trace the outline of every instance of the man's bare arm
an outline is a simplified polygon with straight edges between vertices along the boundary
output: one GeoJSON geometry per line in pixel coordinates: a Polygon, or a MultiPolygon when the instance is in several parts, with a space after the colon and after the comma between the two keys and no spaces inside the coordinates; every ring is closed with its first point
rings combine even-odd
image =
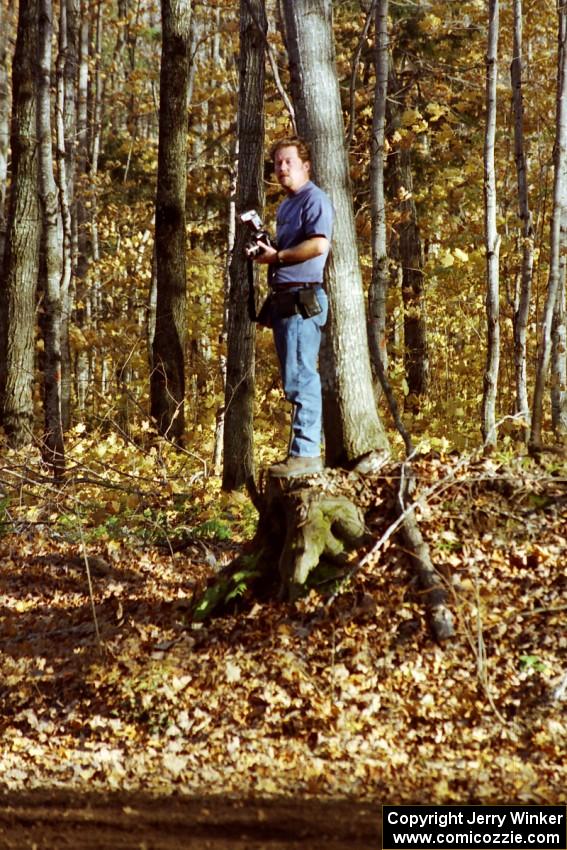
{"type": "Polygon", "coordinates": [[[297,245],[292,247],[279,250],[262,242],[257,243],[263,248],[263,252],[254,258],[255,262],[272,265],[277,264],[285,265],[303,262],[326,253],[329,247],[329,240],[323,236],[315,236],[301,242],[297,245]]]}

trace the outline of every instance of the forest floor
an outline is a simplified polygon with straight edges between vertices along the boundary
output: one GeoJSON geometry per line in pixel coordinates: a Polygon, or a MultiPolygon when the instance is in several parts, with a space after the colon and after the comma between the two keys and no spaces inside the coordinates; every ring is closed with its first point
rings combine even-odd
{"type": "Polygon", "coordinates": [[[376,545],[392,521],[391,504],[395,483],[387,471],[366,478],[365,487],[374,494],[366,514],[371,536],[364,568],[355,572],[331,603],[314,590],[295,603],[249,601],[240,611],[201,623],[191,622],[190,611],[198,588],[244,548],[240,541],[192,538],[178,552],[131,539],[74,541],[45,523],[23,524],[0,539],[0,850],[42,848],[162,850],[169,848],[378,848],[381,804],[566,803],[567,776],[567,468],[564,460],[538,465],[530,460],[465,459],[429,456],[418,461],[418,518],[435,563],[447,580],[458,635],[450,645],[438,646],[432,639],[406,556],[395,537],[376,545]]]}

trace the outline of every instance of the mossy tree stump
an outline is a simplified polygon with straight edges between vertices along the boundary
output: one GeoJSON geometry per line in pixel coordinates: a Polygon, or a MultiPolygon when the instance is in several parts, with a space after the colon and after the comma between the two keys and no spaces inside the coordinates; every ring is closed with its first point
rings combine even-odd
{"type": "Polygon", "coordinates": [[[279,578],[280,598],[293,600],[301,593],[311,571],[321,563],[343,566],[347,563],[347,550],[358,547],[365,538],[365,524],[363,511],[346,496],[330,492],[326,484],[325,474],[298,478],[280,478],[268,477],[264,493],[259,523],[254,543],[256,549],[263,553],[262,560],[269,569],[276,570],[279,578]]]}
{"type": "Polygon", "coordinates": [[[421,533],[411,501],[410,490],[415,484],[413,477],[397,463],[382,468],[379,485],[371,471],[328,469],[321,473],[291,478],[264,477],[262,490],[248,489],[259,512],[259,520],[255,536],[243,553],[217,575],[196,601],[192,617],[201,620],[230,606],[259,598],[274,598],[293,601],[303,593],[311,575],[313,587],[340,580],[362,566],[389,535],[398,532],[403,542],[403,550],[419,583],[431,630],[436,640],[443,642],[454,636],[453,616],[448,606],[448,593],[444,579],[432,563],[428,546],[421,533]],[[378,496],[387,520],[391,516],[391,524],[374,547],[354,566],[347,553],[359,548],[371,540],[367,533],[364,508],[376,503],[378,496]]]}

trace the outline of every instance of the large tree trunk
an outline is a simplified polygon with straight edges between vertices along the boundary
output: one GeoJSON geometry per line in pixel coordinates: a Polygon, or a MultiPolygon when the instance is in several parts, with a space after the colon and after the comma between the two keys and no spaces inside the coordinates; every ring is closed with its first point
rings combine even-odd
{"type": "Polygon", "coordinates": [[[561,227],[563,218],[564,198],[563,183],[567,150],[567,0],[559,2],[557,100],[556,123],[556,137],[554,155],[554,179],[553,208],[550,237],[550,260],[548,285],[541,331],[540,350],[537,369],[532,412],[532,429],[530,439],[530,447],[536,452],[541,448],[543,411],[543,400],[552,349],[552,326],[557,297],[560,289],[561,259],[561,227]]]}
{"type": "Polygon", "coordinates": [[[384,178],[386,106],[387,95],[389,59],[388,26],[388,12],[389,0],[377,0],[375,16],[376,37],[375,56],[376,82],[374,96],[370,182],[372,237],[372,277],[368,295],[368,329],[372,364],[376,374],[386,376],[388,369],[388,356],[386,342],[386,301],[389,278],[389,265],[387,249],[386,210],[384,178]]]}
{"type": "Polygon", "coordinates": [[[39,261],[40,214],[38,198],[38,153],[36,139],[37,88],[35,70],[37,59],[37,29],[38,9],[37,0],[20,0],[17,41],[13,67],[13,107],[11,140],[12,162],[12,185],[8,218],[6,252],[2,277],[0,283],[0,419],[12,445],[21,447],[32,441],[33,405],[32,389],[34,372],[36,295],[39,261]]]}
{"type": "MultiPolygon", "coordinates": [[[[250,322],[247,306],[247,260],[244,253],[244,246],[247,239],[246,226],[237,220],[236,235],[229,271],[230,275],[225,401],[223,489],[232,490],[253,479],[254,471],[253,440],[253,414],[255,383],[255,326],[250,322]]],[[[264,36],[268,28],[262,0],[242,1],[240,12],[240,57],[238,119],[238,171],[236,195],[236,209],[239,214],[250,208],[262,211],[264,202],[263,177],[265,47],[264,36]]],[[[259,274],[255,266],[254,275],[259,274]]]]}
{"type": "Polygon", "coordinates": [[[61,414],[61,303],[60,291],[62,247],[60,243],[58,221],[58,198],[53,169],[50,98],[51,74],[52,0],[40,0],[38,66],[38,106],[37,117],[39,160],[39,190],[43,219],[43,260],[40,271],[40,288],[42,296],[41,326],[44,340],[43,365],[44,427],[44,440],[43,451],[46,462],[50,464],[56,477],[60,477],[64,467],[64,447],[61,414]]]}
{"type": "Polygon", "coordinates": [[[359,332],[366,325],[364,297],[357,248],[349,170],[332,31],[332,0],[282,0],[286,44],[289,57],[292,88],[298,131],[311,144],[314,181],[331,197],[336,215],[333,242],[326,277],[330,308],[328,324],[321,350],[321,362],[326,460],[329,465],[351,462],[374,451],[389,451],[388,440],[376,408],[372,378],[367,334],[359,332]]]}
{"type": "Polygon", "coordinates": [[[532,216],[529,204],[527,170],[527,162],[524,140],[524,118],[522,76],[523,65],[522,12],[522,0],[514,0],[514,40],[513,59],[511,65],[511,78],[513,95],[515,156],[517,176],[519,215],[521,224],[522,264],[520,280],[520,292],[515,296],[514,311],[514,341],[516,400],[516,412],[522,415],[525,422],[524,431],[528,439],[530,414],[527,387],[526,343],[532,283],[534,252],[534,232],[532,216]]]}
{"type": "Polygon", "coordinates": [[[187,98],[189,70],[189,43],[191,10],[189,0],[162,0],[162,15],[163,35],[160,94],[159,150],[156,207],[156,236],[157,292],[155,336],[153,342],[153,366],[150,383],[151,397],[151,412],[161,434],[178,443],[182,442],[184,428],[186,311],[187,307],[185,206],[186,198],[186,158],[187,98]]]}
{"type": "Polygon", "coordinates": [[[486,123],[484,153],[484,178],[485,234],[487,274],[486,310],[487,314],[487,349],[482,410],[482,434],[486,447],[494,447],[497,441],[496,426],[496,408],[500,354],[499,295],[499,249],[500,241],[497,231],[496,179],[494,157],[496,126],[497,61],[499,16],[499,0],[489,0],[489,27],[486,63],[486,123]]]}

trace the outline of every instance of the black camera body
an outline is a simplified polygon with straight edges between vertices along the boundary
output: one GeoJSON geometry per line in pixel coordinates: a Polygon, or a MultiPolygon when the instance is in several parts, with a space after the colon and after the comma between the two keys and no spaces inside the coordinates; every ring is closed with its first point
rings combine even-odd
{"type": "Polygon", "coordinates": [[[255,210],[248,210],[240,215],[240,220],[249,227],[252,232],[252,237],[246,244],[244,248],[245,254],[251,260],[264,252],[264,248],[258,243],[262,242],[272,247],[276,247],[268,232],[264,228],[262,220],[255,210]]]}

